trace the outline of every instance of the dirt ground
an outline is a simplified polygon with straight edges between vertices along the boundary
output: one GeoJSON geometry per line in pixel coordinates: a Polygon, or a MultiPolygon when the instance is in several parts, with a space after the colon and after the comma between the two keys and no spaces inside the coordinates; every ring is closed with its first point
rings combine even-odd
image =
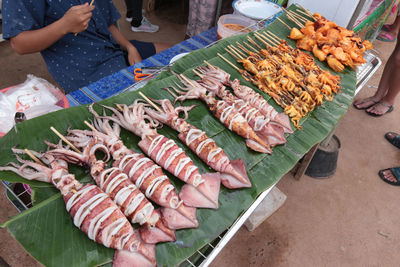
{"type": "MultiPolygon", "coordinates": [[[[317,179],[305,176],[297,182],[290,173],[283,177],[277,186],[287,197],[285,204],[254,231],[249,233],[243,226],[217,257],[211,265],[220,267],[231,266],[398,266],[400,259],[397,253],[400,249],[400,215],[396,207],[400,200],[399,187],[389,185],[381,181],[377,174],[380,169],[399,165],[400,154],[398,149],[389,144],[384,138],[384,134],[389,131],[400,131],[400,126],[391,122],[398,120],[400,99],[396,100],[394,112],[378,118],[369,116],[364,112],[350,107],[335,132],[341,143],[337,171],[333,177],[326,179],[317,179]]],[[[4,88],[24,81],[27,74],[32,73],[53,83],[39,54],[19,56],[12,51],[8,42],[2,42],[0,46],[0,88],[4,88]]],[[[148,15],[153,23],[161,25],[159,34],[135,34],[129,31],[129,24],[122,19],[119,24],[122,30],[128,37],[146,41],[155,41],[175,43],[182,41],[185,33],[185,26],[180,19],[164,9],[148,15]]],[[[6,230],[0,229],[0,255],[10,266],[40,266],[11,236],[6,230]]],[[[5,189],[0,185],[0,222],[4,222],[18,212],[5,197],[5,189]]],[[[383,70],[382,66],[362,90],[356,98],[370,96],[376,90],[372,86],[377,86],[383,70]]],[[[374,44],[384,65],[395,44],[376,41],[374,44]]],[[[123,15],[124,7],[121,0],[114,0],[123,15]]]]}

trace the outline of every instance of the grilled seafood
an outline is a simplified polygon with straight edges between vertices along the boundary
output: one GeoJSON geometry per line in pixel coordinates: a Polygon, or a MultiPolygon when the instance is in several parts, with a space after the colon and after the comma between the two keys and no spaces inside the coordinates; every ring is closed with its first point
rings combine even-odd
{"type": "Polygon", "coordinates": [[[144,104],[140,103],[141,99],[137,99],[131,106],[121,105],[123,111],[120,112],[112,107],[105,107],[115,114],[111,117],[103,117],[111,120],[134,133],[142,138],[138,145],[146,154],[158,164],[181,180],[187,184],[182,187],[179,195],[185,204],[194,207],[211,208],[218,209],[218,199],[220,184],[220,173],[210,173],[200,174],[198,168],[180,147],[172,140],[158,133],[153,127],[157,126],[157,123],[144,113],[144,104]]]}
{"type": "Polygon", "coordinates": [[[230,161],[223,149],[219,147],[211,138],[207,137],[206,133],[197,128],[186,121],[188,114],[187,112],[195,106],[187,107],[180,107],[174,108],[172,104],[169,100],[165,99],[159,101],[153,100],[162,106],[162,112],[146,107],[145,111],[148,115],[164,124],[169,126],[179,132],[178,138],[184,143],[204,161],[204,162],[215,170],[221,173],[221,179],[222,183],[225,187],[233,189],[234,188],[251,187],[251,183],[247,175],[244,164],[242,159],[230,161]],[[182,111],[185,115],[185,118],[180,118],[178,114],[182,111]]]}
{"type": "MultiPolygon", "coordinates": [[[[107,247],[113,248],[117,250],[114,257],[114,266],[121,266],[122,261],[132,266],[155,266],[156,262],[155,255],[155,246],[143,243],[138,230],[134,230],[124,215],[118,207],[100,188],[95,185],[83,185],[77,181],[73,175],[68,173],[68,167],[66,162],[49,154],[41,154],[33,152],[47,165],[42,165],[28,160],[24,160],[17,156],[17,160],[23,165],[12,163],[5,167],[0,167],[0,171],[12,171],[29,180],[36,180],[54,184],[60,191],[63,196],[67,211],[69,212],[75,225],[91,239],[107,247]]],[[[24,153],[20,150],[14,149],[14,153],[24,153]]]]}

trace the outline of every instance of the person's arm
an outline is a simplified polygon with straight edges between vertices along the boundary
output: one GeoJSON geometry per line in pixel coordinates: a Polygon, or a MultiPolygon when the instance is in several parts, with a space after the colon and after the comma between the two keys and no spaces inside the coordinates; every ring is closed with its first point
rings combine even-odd
{"type": "Polygon", "coordinates": [[[94,6],[89,6],[86,2],[86,4],[74,6],[67,11],[62,18],[49,25],[37,30],[25,31],[10,39],[12,48],[19,54],[26,54],[39,52],[47,48],[62,38],[65,34],[72,33],[78,33],[85,30],[88,26],[94,6]]]}
{"type": "Polygon", "coordinates": [[[115,40],[122,48],[128,52],[128,58],[130,65],[134,65],[136,63],[141,61],[142,59],[138,51],[135,46],[133,46],[131,42],[121,33],[115,25],[111,25],[110,27],[109,25],[109,30],[115,40]]]}

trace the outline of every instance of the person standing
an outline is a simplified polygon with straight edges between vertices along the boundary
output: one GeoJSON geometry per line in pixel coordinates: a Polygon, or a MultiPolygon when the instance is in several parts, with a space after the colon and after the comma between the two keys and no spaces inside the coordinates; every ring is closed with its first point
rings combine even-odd
{"type": "Polygon", "coordinates": [[[147,18],[143,15],[144,11],[142,8],[143,2],[143,0],[125,0],[125,2],[127,10],[126,16],[126,20],[131,23],[131,30],[134,32],[148,32],[153,33],[158,31],[160,26],[151,24],[147,18]]]}

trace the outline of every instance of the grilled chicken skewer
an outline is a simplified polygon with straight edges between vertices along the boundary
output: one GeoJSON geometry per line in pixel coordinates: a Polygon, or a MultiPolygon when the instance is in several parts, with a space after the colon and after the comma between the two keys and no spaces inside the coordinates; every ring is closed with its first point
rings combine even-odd
{"type": "Polygon", "coordinates": [[[217,171],[221,173],[221,181],[224,186],[231,189],[236,188],[251,187],[251,183],[247,175],[245,167],[242,159],[230,161],[223,149],[219,147],[211,138],[207,137],[206,133],[197,128],[186,121],[188,116],[187,112],[195,106],[174,108],[172,104],[169,100],[165,99],[159,101],[153,100],[162,106],[162,112],[146,107],[145,108],[146,113],[153,118],[179,132],[178,138],[184,143],[208,165],[217,171]],[[184,112],[185,116],[183,119],[179,117],[179,112],[184,112]]]}
{"type": "Polygon", "coordinates": [[[180,147],[172,140],[158,133],[154,128],[158,123],[145,114],[144,109],[144,104],[140,103],[141,99],[137,99],[131,106],[121,105],[123,111],[120,112],[112,107],[106,107],[115,113],[112,117],[101,117],[111,120],[141,137],[141,141],[138,144],[145,153],[158,164],[181,180],[186,183],[182,188],[179,197],[183,200],[184,204],[192,207],[203,208],[218,208],[218,200],[220,185],[220,173],[210,173],[200,174],[198,168],[180,147]]]}
{"type": "MultiPolygon", "coordinates": [[[[45,165],[22,159],[16,155],[17,159],[22,165],[10,162],[8,167],[0,167],[0,171],[12,171],[24,178],[30,180],[34,180],[51,183],[61,192],[67,209],[71,216],[75,225],[91,239],[103,245],[117,250],[114,256],[113,266],[123,266],[127,263],[130,266],[155,266],[156,262],[155,255],[155,246],[143,243],[138,230],[134,230],[125,216],[115,203],[97,186],[89,184],[83,185],[76,180],[73,174],[68,173],[68,166],[66,162],[49,154],[41,154],[33,152],[38,157],[47,165],[45,165]]],[[[24,151],[13,149],[14,153],[22,153],[24,151]]]]}

